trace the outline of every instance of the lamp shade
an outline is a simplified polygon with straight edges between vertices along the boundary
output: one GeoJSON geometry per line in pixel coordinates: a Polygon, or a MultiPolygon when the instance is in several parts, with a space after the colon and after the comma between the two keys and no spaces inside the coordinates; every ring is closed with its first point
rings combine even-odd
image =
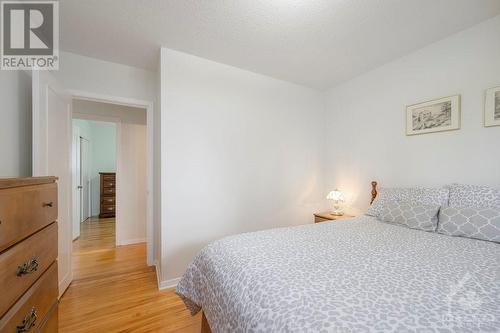
{"type": "Polygon", "coordinates": [[[327,195],[327,199],[331,200],[340,201],[344,201],[344,196],[342,192],[337,189],[336,189],[332,191],[327,195]]]}

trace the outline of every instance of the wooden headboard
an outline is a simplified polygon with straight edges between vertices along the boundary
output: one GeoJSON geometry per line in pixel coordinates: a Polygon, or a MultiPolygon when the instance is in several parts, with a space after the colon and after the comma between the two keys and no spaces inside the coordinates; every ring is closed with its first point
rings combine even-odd
{"type": "Polygon", "coordinates": [[[372,187],[371,194],[371,198],[370,205],[372,204],[376,197],[378,192],[377,191],[377,183],[376,181],[372,181],[371,183],[372,187]]]}

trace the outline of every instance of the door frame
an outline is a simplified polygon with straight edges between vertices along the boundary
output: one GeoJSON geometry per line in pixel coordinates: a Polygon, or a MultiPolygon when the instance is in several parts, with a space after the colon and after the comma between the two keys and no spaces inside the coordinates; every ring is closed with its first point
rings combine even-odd
{"type": "MultiPolygon", "coordinates": [[[[80,134],[79,137],[80,142],[79,146],[80,152],[80,185],[82,185],[81,179],[83,174],[82,170],[83,170],[82,166],[84,163],[87,164],[87,172],[89,172],[89,168],[92,164],[90,157],[90,152],[92,148],[92,144],[90,140],[80,134]],[[82,141],[87,141],[87,150],[86,161],[82,161],[82,152],[81,154],[82,146],[82,141]]],[[[87,205],[88,216],[84,221],[82,218],[84,206],[84,196],[80,194],[80,223],[85,221],[92,216],[92,185],[90,179],[88,179],[87,188],[88,193],[87,194],[87,205]]],[[[83,187],[81,193],[83,195],[83,187]]]]}
{"type": "Polygon", "coordinates": [[[72,235],[73,241],[80,237],[80,222],[81,216],[80,217],[81,206],[81,192],[78,187],[80,184],[80,171],[79,169],[81,164],[79,158],[78,154],[80,153],[80,132],[78,127],[72,127],[72,168],[71,172],[72,176],[72,196],[73,194],[72,203],[72,235]]]}
{"type": "MultiPolygon", "coordinates": [[[[147,252],[147,262],[148,266],[154,265],[154,238],[153,234],[154,228],[153,212],[154,196],[153,186],[154,168],[154,160],[153,156],[154,152],[153,143],[154,137],[153,126],[154,122],[153,107],[153,102],[151,101],[121,97],[109,95],[98,94],[90,92],[78,90],[68,90],[69,95],[72,97],[72,100],[82,100],[112,104],[145,109],[147,122],[146,124],[147,140],[147,153],[146,196],[146,230],[147,252]]],[[[118,177],[120,165],[119,161],[121,130],[121,120],[113,117],[97,116],[93,116],[85,115],[91,120],[114,122],[117,126],[116,136],[117,150],[117,177],[118,177]]],[[[116,244],[120,244],[120,236],[118,230],[119,216],[116,221],[117,225],[116,244]]],[[[83,115],[79,114],[81,120],[83,115]]],[[[117,205],[121,204],[117,201],[117,205]]]]}
{"type": "Polygon", "coordinates": [[[64,187],[68,197],[68,202],[67,207],[63,204],[59,204],[58,229],[58,271],[59,275],[58,280],[59,298],[63,294],[73,280],[72,258],[73,224],[73,196],[72,153],[73,139],[71,118],[72,110],[71,96],[67,92],[52,75],[52,73],[34,69],[30,72],[32,77],[32,172],[33,176],[49,176],[49,108],[48,101],[42,102],[50,90],[67,102],[67,107],[64,121],[68,135],[66,144],[67,159],[67,168],[66,173],[69,177],[66,184],[59,182],[59,194],[64,187]],[[61,263],[67,261],[67,266],[61,263]],[[65,271],[61,277],[61,270],[65,271]]]}

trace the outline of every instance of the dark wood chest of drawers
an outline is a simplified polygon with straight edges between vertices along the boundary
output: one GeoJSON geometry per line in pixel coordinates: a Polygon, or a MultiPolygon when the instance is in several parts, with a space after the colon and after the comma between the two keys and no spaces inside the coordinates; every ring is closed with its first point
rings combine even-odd
{"type": "Polygon", "coordinates": [[[57,270],[58,238],[57,216],[58,206],[57,196],[58,196],[56,177],[38,177],[40,178],[0,179],[0,333],[14,332],[57,332],[58,320],[58,274],[57,270]]]}
{"type": "Polygon", "coordinates": [[[99,218],[106,218],[115,217],[116,197],[116,173],[100,173],[100,211],[99,218]]]}

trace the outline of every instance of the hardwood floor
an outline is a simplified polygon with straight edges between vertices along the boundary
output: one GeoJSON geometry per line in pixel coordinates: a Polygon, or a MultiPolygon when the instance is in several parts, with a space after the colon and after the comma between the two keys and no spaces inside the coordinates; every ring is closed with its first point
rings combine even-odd
{"type": "Polygon", "coordinates": [[[201,328],[201,315],[191,316],[178,296],[171,289],[159,292],[157,288],[155,268],[146,266],[146,244],[139,244],[115,247],[115,219],[90,219],[82,224],[80,238],[73,243],[73,262],[74,280],[61,299],[59,309],[59,332],[70,332],[74,333],[87,332],[174,332],[199,333],[201,328]]]}

